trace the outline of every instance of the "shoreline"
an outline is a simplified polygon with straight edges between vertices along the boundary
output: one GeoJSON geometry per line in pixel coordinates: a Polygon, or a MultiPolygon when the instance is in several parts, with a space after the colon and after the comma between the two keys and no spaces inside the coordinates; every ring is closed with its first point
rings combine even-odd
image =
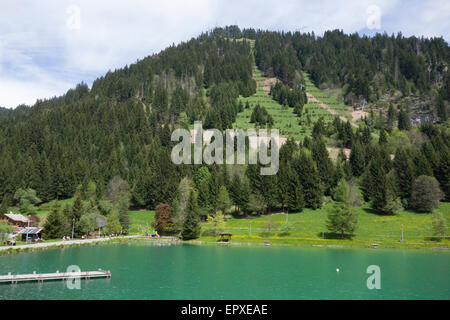
{"type": "Polygon", "coordinates": [[[376,243],[339,243],[335,244],[303,241],[298,241],[287,243],[271,239],[263,240],[220,242],[216,240],[203,238],[192,240],[182,241],[173,237],[153,238],[146,238],[140,235],[125,236],[110,238],[105,238],[78,240],[60,241],[54,242],[13,246],[0,246],[0,255],[6,255],[16,253],[21,253],[41,251],[51,249],[61,249],[75,247],[94,246],[106,244],[120,244],[132,242],[137,243],[151,243],[157,246],[176,245],[181,244],[213,246],[238,246],[242,247],[246,246],[265,247],[280,247],[303,248],[326,248],[349,249],[371,249],[384,250],[388,249],[437,251],[450,252],[450,248],[447,243],[440,246],[436,246],[437,243],[430,243],[428,246],[427,243],[409,243],[399,244],[390,243],[373,245],[376,243]]]}
{"type": "Polygon", "coordinates": [[[239,246],[243,247],[245,246],[268,247],[280,247],[303,248],[326,248],[349,249],[361,249],[384,250],[416,250],[437,251],[450,252],[450,247],[446,246],[431,246],[427,246],[420,244],[419,246],[412,243],[398,244],[396,245],[390,244],[374,246],[360,243],[354,244],[322,244],[317,242],[313,243],[302,242],[290,243],[284,243],[277,241],[242,241],[220,242],[202,239],[189,240],[182,243],[196,245],[207,245],[230,246],[239,246]]]}
{"type": "Polygon", "coordinates": [[[31,244],[20,245],[12,246],[0,246],[0,255],[5,255],[15,253],[22,253],[40,251],[48,250],[53,249],[60,249],[73,247],[94,246],[103,244],[120,243],[127,241],[136,239],[141,236],[135,235],[131,236],[127,236],[108,238],[87,239],[81,240],[82,239],[73,240],[59,241],[43,243],[31,244]]]}

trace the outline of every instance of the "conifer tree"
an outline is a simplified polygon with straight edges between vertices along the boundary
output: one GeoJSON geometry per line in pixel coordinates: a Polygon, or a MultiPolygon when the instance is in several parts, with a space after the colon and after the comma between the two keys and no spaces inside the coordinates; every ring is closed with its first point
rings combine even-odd
{"type": "Polygon", "coordinates": [[[407,202],[411,195],[411,190],[414,177],[414,173],[412,165],[406,152],[403,148],[398,148],[395,154],[394,163],[395,172],[397,189],[398,191],[398,195],[407,202]]]}
{"type": "Polygon", "coordinates": [[[311,150],[313,159],[316,163],[318,172],[322,183],[325,189],[325,193],[329,195],[333,186],[334,169],[334,165],[330,158],[323,139],[319,135],[319,137],[314,138],[312,143],[311,150]]]}
{"type": "Polygon", "coordinates": [[[52,210],[47,217],[44,225],[44,229],[43,236],[47,239],[58,239],[65,235],[68,235],[70,227],[67,220],[65,216],[61,214],[60,207],[56,205],[52,210]]]}
{"type": "Polygon", "coordinates": [[[398,115],[398,129],[401,130],[410,130],[411,126],[410,119],[407,111],[403,108],[402,107],[398,115]]]}
{"type": "Polygon", "coordinates": [[[344,179],[339,180],[339,184],[336,190],[335,196],[335,200],[344,204],[348,205],[349,203],[349,187],[347,183],[344,179]]]}
{"type": "Polygon", "coordinates": [[[181,235],[184,240],[188,240],[198,238],[200,234],[201,229],[200,224],[197,201],[197,196],[195,192],[191,191],[187,208],[187,214],[183,225],[183,229],[181,235]]]}
{"type": "Polygon", "coordinates": [[[299,177],[289,164],[286,169],[287,174],[285,182],[281,182],[286,184],[287,188],[286,189],[286,200],[289,211],[293,212],[300,211],[305,207],[305,202],[303,189],[302,184],[299,177]]]}
{"type": "Polygon", "coordinates": [[[364,170],[365,166],[365,153],[362,145],[358,142],[352,145],[352,147],[350,157],[350,163],[352,171],[352,174],[357,177],[361,176],[364,170]]]}
{"type": "Polygon", "coordinates": [[[114,234],[120,234],[122,230],[122,227],[120,223],[119,216],[119,215],[116,209],[111,209],[106,218],[106,224],[104,228],[104,232],[109,235],[114,234]]]}
{"type": "Polygon", "coordinates": [[[381,158],[377,157],[370,162],[369,166],[364,175],[362,189],[363,187],[363,194],[366,201],[370,201],[372,208],[384,214],[394,214],[401,209],[402,205],[395,192],[394,181],[393,183],[392,178],[388,177],[382,165],[381,158]]]}
{"type": "Polygon", "coordinates": [[[77,194],[74,201],[71,212],[71,218],[75,220],[75,222],[79,221],[83,213],[84,209],[80,194],[77,194]]]}
{"type": "Polygon", "coordinates": [[[326,222],[328,230],[334,233],[340,234],[343,239],[346,233],[353,234],[357,227],[358,223],[357,217],[355,213],[345,204],[341,204],[335,206],[334,210],[329,213],[328,216],[327,222],[326,222]]]}
{"type": "Polygon", "coordinates": [[[444,198],[446,202],[450,201],[450,153],[447,149],[443,149],[441,152],[440,162],[439,167],[437,171],[436,177],[440,184],[440,188],[444,194],[444,198]]]}
{"type": "Polygon", "coordinates": [[[123,198],[119,200],[118,208],[119,216],[119,221],[122,228],[122,233],[124,234],[128,234],[130,228],[130,224],[131,224],[128,210],[129,208],[129,200],[125,198],[123,198]]]}
{"type": "Polygon", "coordinates": [[[316,166],[309,151],[302,149],[299,156],[293,159],[292,164],[293,169],[295,170],[300,180],[302,187],[303,194],[305,203],[305,206],[314,209],[320,208],[322,204],[323,188],[321,183],[319,174],[316,166]]]}
{"type": "Polygon", "coordinates": [[[396,119],[396,111],[393,106],[394,105],[390,104],[388,110],[387,127],[387,129],[390,133],[393,128],[394,124],[394,123],[396,119]]]}
{"type": "Polygon", "coordinates": [[[231,205],[229,194],[225,186],[221,186],[217,197],[217,207],[221,212],[226,213],[226,212],[229,208],[231,205]]]}

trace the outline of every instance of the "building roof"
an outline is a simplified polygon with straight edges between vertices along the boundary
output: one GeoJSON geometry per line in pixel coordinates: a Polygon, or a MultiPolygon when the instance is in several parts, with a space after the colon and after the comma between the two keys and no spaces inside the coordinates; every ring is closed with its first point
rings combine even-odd
{"type": "Polygon", "coordinates": [[[24,216],[20,214],[15,214],[11,212],[9,214],[5,214],[3,215],[7,217],[11,220],[16,222],[20,222],[27,223],[29,220],[24,216]]]}
{"type": "Polygon", "coordinates": [[[29,235],[36,234],[40,233],[42,230],[42,228],[34,227],[27,227],[22,229],[17,233],[20,234],[26,234],[28,233],[29,235]]]}

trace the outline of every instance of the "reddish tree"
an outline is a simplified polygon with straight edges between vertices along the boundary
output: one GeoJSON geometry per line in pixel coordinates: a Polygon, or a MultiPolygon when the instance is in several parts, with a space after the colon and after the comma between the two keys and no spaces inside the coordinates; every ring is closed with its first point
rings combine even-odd
{"type": "Polygon", "coordinates": [[[157,232],[162,234],[171,230],[172,224],[170,213],[172,208],[167,204],[159,204],[155,209],[155,216],[156,228],[157,232]]]}

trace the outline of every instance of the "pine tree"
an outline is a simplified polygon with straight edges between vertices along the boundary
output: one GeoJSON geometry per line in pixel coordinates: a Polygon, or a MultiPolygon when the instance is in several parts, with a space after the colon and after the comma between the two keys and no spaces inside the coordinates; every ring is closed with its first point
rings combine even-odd
{"type": "Polygon", "coordinates": [[[229,192],[232,203],[236,205],[237,207],[237,211],[239,211],[239,206],[240,198],[242,190],[242,182],[240,177],[239,174],[234,174],[232,180],[230,188],[230,192],[229,192]]]}
{"type": "Polygon", "coordinates": [[[410,118],[407,111],[403,108],[402,107],[398,115],[398,129],[401,130],[410,130],[411,127],[410,118]]]}
{"type": "Polygon", "coordinates": [[[433,171],[432,167],[427,159],[423,153],[419,151],[417,151],[413,159],[414,165],[414,174],[416,177],[422,175],[431,176],[433,175],[433,171]]]}
{"type": "Polygon", "coordinates": [[[120,234],[122,230],[122,227],[120,223],[119,216],[119,215],[116,209],[111,209],[106,218],[106,224],[104,228],[104,232],[109,235],[114,234],[120,234]]]}
{"type": "Polygon", "coordinates": [[[217,208],[224,213],[226,213],[226,209],[227,211],[231,205],[231,204],[228,192],[225,186],[221,186],[217,197],[217,208]]]}
{"type": "Polygon", "coordinates": [[[387,123],[387,129],[390,133],[392,129],[393,129],[394,123],[396,119],[396,111],[391,103],[389,106],[388,112],[387,123]]]}
{"type": "Polygon", "coordinates": [[[46,239],[58,239],[63,236],[68,235],[70,227],[68,222],[65,216],[61,212],[59,206],[55,206],[46,218],[44,226],[44,230],[43,234],[46,239]]]}
{"type": "Polygon", "coordinates": [[[339,180],[339,184],[336,190],[335,196],[335,200],[344,204],[348,205],[349,203],[349,187],[347,183],[344,179],[339,180]]]}
{"type": "Polygon", "coordinates": [[[358,142],[352,145],[352,147],[350,157],[350,163],[352,171],[352,174],[357,177],[361,176],[364,170],[365,166],[365,153],[362,145],[358,142]]]}
{"type": "Polygon", "coordinates": [[[212,206],[210,196],[209,187],[211,178],[211,174],[207,166],[201,166],[197,171],[195,175],[193,180],[194,186],[198,192],[198,205],[203,208],[208,208],[212,206]]]}
{"type": "Polygon", "coordinates": [[[197,196],[195,192],[191,191],[187,208],[187,213],[186,218],[183,225],[183,229],[181,235],[184,240],[188,240],[198,238],[200,234],[201,229],[200,224],[197,201],[197,196]]]}
{"type": "Polygon", "coordinates": [[[366,201],[370,201],[372,208],[384,214],[394,214],[401,209],[402,205],[395,192],[394,182],[387,175],[382,165],[382,161],[378,156],[370,162],[369,166],[364,175],[362,184],[363,194],[366,201]]]}
{"type": "Polygon", "coordinates": [[[286,170],[286,180],[281,183],[286,183],[286,200],[288,208],[291,212],[300,211],[305,207],[305,202],[302,184],[299,177],[288,163],[286,170]]]}
{"type": "Polygon", "coordinates": [[[79,194],[77,195],[76,196],[72,207],[71,214],[71,219],[75,220],[75,222],[79,221],[83,213],[84,209],[80,194],[79,194]]]}
{"type": "Polygon", "coordinates": [[[247,179],[243,179],[242,182],[241,188],[241,192],[239,198],[239,202],[237,203],[240,209],[244,212],[248,212],[248,208],[249,204],[251,191],[247,179]]]}
{"type": "Polygon", "coordinates": [[[292,164],[293,168],[299,177],[302,188],[305,204],[305,206],[314,209],[320,208],[322,204],[323,191],[322,186],[317,168],[315,164],[309,151],[302,149],[299,156],[293,159],[292,164]]]}
{"type": "Polygon", "coordinates": [[[333,186],[334,169],[334,165],[330,158],[324,142],[321,136],[313,139],[311,150],[313,159],[315,161],[320,178],[326,194],[329,195],[333,186]]]}
{"type": "Polygon", "coordinates": [[[445,200],[446,202],[450,201],[450,152],[445,149],[444,148],[441,152],[440,162],[439,167],[437,171],[436,178],[439,182],[440,184],[440,188],[444,194],[445,200]]]}
{"type": "Polygon", "coordinates": [[[128,199],[124,198],[122,198],[119,202],[118,206],[119,216],[119,221],[122,228],[122,233],[124,234],[128,234],[130,227],[130,219],[128,210],[129,208],[129,203],[128,199]]]}
{"type": "Polygon", "coordinates": [[[328,214],[328,219],[326,223],[327,227],[329,231],[335,233],[340,234],[343,239],[346,233],[353,234],[357,227],[358,223],[357,216],[346,204],[335,205],[335,209],[328,214]]]}
{"type": "Polygon", "coordinates": [[[398,195],[404,200],[408,201],[411,195],[412,184],[414,177],[414,172],[413,167],[406,152],[403,148],[398,148],[395,155],[394,162],[397,189],[398,191],[398,195]]]}

